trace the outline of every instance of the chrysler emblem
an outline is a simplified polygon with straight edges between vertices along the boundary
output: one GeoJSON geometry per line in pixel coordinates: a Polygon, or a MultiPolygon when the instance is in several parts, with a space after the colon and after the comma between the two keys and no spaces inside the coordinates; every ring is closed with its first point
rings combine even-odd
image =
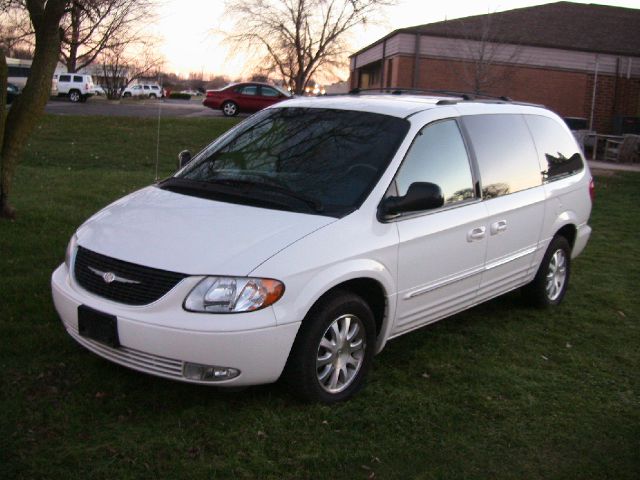
{"type": "Polygon", "coordinates": [[[97,275],[101,276],[104,282],[108,284],[115,282],[130,284],[139,284],[142,282],[138,281],[132,280],[119,276],[112,272],[107,272],[96,269],[92,267],[87,267],[90,271],[97,275]]]}
{"type": "Polygon", "coordinates": [[[102,277],[105,283],[109,284],[113,282],[116,278],[116,275],[112,272],[107,272],[103,274],[102,277]]]}

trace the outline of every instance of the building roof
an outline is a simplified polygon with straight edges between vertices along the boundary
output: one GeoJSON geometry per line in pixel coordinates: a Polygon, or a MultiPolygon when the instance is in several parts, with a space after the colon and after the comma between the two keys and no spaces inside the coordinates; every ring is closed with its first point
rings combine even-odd
{"type": "Polygon", "coordinates": [[[581,4],[569,2],[558,2],[549,4],[522,8],[511,10],[398,29],[354,54],[359,54],[395,35],[405,33],[477,40],[571,50],[575,50],[617,55],[640,56],[640,10],[594,4],[581,4]]]}

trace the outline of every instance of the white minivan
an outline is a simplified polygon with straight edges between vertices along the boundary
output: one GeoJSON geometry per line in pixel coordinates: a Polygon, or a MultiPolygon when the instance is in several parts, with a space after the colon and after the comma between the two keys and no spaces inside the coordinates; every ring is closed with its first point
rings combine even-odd
{"type": "Polygon", "coordinates": [[[181,153],[181,168],[171,177],[122,198],[89,218],[71,238],[64,263],[52,274],[54,304],[69,334],[87,349],[113,362],[164,378],[209,385],[234,387],[273,382],[282,377],[301,398],[329,403],[347,399],[360,389],[375,353],[382,351],[386,341],[520,287],[536,305],[553,306],[561,302],[568,286],[571,260],[583,251],[591,232],[589,221],[594,183],[579,147],[561,118],[544,108],[510,102],[403,95],[361,95],[290,99],[247,118],[194,156],[181,153]]]}

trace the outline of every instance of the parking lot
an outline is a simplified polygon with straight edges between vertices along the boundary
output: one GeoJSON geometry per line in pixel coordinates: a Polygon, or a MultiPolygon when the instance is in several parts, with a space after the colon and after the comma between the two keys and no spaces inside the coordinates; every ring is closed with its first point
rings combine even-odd
{"type": "Polygon", "coordinates": [[[222,111],[214,110],[201,105],[202,98],[187,100],[172,100],[168,99],[156,100],[123,100],[109,101],[103,98],[91,97],[86,103],[73,103],[64,98],[51,99],[46,106],[46,113],[64,115],[85,115],[143,117],[157,117],[159,114],[164,117],[179,117],[183,118],[204,117],[223,117],[222,111]]]}

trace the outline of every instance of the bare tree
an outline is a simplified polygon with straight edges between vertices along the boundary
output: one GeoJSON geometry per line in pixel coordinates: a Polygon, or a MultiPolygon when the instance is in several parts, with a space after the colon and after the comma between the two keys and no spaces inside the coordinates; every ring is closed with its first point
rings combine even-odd
{"type": "Polygon", "coordinates": [[[70,72],[78,71],[94,62],[101,53],[106,50],[113,50],[141,40],[142,36],[141,28],[150,21],[154,15],[153,2],[149,0],[69,0],[69,7],[62,23],[63,33],[60,58],[70,72]]]}
{"type": "Polygon", "coordinates": [[[468,89],[475,94],[489,93],[493,89],[497,87],[503,87],[509,82],[513,71],[503,66],[515,62],[521,54],[522,50],[521,45],[504,43],[501,39],[503,34],[501,26],[495,14],[488,14],[483,16],[450,21],[451,26],[464,32],[464,36],[460,41],[459,55],[466,60],[459,65],[453,66],[454,74],[462,78],[468,89]]]}
{"type": "Polygon", "coordinates": [[[113,99],[118,98],[123,90],[132,82],[141,78],[148,77],[158,77],[163,63],[163,58],[157,54],[154,45],[154,41],[153,43],[136,45],[134,50],[131,45],[120,45],[106,49],[102,53],[99,59],[102,73],[102,82],[108,98],[113,99]]]}
{"type": "MultiPolygon", "coordinates": [[[[14,218],[15,212],[9,201],[14,172],[25,145],[37,122],[42,115],[51,90],[51,81],[57,62],[61,39],[59,26],[64,13],[67,0],[26,0],[25,4],[35,33],[35,46],[31,72],[21,95],[15,99],[5,119],[4,108],[7,77],[7,69],[4,50],[0,50],[0,91],[2,92],[0,104],[0,218],[14,218]]],[[[5,11],[13,5],[10,1],[3,0],[0,4],[0,11],[5,11]]]]}
{"type": "Polygon", "coordinates": [[[27,56],[32,57],[33,43],[33,30],[26,6],[23,0],[9,0],[3,3],[2,14],[0,17],[0,45],[8,56],[19,58],[27,56]]]}
{"type": "Polygon", "coordinates": [[[225,14],[235,18],[235,24],[232,32],[226,34],[226,40],[238,48],[261,53],[254,59],[260,73],[276,73],[290,87],[297,93],[302,93],[314,74],[335,75],[335,69],[345,64],[347,48],[346,36],[355,26],[365,24],[371,21],[382,7],[395,4],[397,0],[227,0],[225,14]]]}

